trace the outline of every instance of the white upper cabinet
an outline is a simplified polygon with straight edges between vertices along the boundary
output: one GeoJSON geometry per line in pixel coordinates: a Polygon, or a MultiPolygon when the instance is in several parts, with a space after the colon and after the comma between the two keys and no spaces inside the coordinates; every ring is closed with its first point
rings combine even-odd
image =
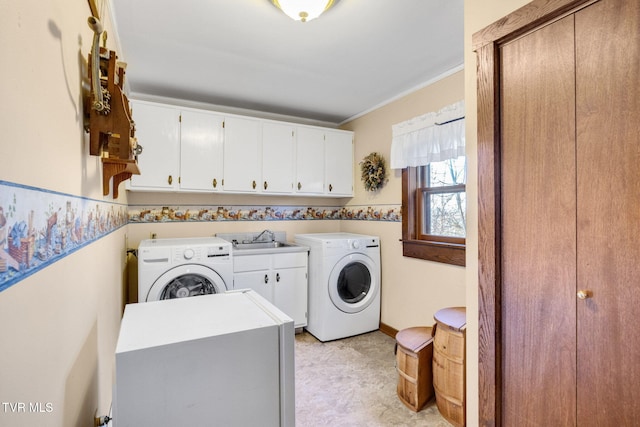
{"type": "Polygon", "coordinates": [[[180,189],[185,190],[208,191],[218,191],[222,190],[224,141],[224,116],[215,113],[195,111],[182,111],[180,126],[180,189]]]}
{"type": "Polygon", "coordinates": [[[303,194],[312,194],[319,195],[324,193],[324,158],[325,160],[324,139],[325,133],[323,129],[308,127],[297,127],[296,157],[296,180],[295,187],[296,193],[303,194]]]}
{"type": "Polygon", "coordinates": [[[353,171],[354,167],[353,150],[353,133],[344,131],[326,131],[325,136],[325,192],[334,196],[353,196],[353,171]]]}
{"type": "Polygon", "coordinates": [[[221,113],[191,108],[184,108],[151,102],[131,100],[136,122],[136,135],[144,150],[137,159],[141,174],[132,176],[126,188],[135,191],[161,191],[255,193],[259,194],[349,197],[353,196],[353,132],[221,113]]]}
{"type": "Polygon", "coordinates": [[[226,116],[225,121],[224,152],[224,190],[231,192],[256,192],[261,181],[261,169],[260,136],[261,122],[257,119],[226,116]]]}
{"type": "Polygon", "coordinates": [[[180,110],[174,107],[131,100],[132,110],[135,115],[136,135],[139,144],[143,147],[143,151],[138,157],[138,164],[141,174],[132,176],[127,188],[134,189],[161,190],[175,190],[179,189],[180,151],[180,110]]]}
{"type": "Polygon", "coordinates": [[[294,190],[294,184],[295,128],[292,124],[283,123],[269,122],[265,121],[262,125],[262,176],[261,189],[263,193],[291,194],[294,190]]]}

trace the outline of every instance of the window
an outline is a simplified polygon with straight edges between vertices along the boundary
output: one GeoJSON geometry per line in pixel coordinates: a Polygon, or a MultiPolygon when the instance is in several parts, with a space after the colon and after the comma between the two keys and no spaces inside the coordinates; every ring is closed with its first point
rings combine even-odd
{"type": "Polygon", "coordinates": [[[465,265],[466,209],[466,163],[464,155],[453,159],[430,163],[424,166],[410,167],[403,170],[403,255],[456,265],[465,265]]]}
{"type": "Polygon", "coordinates": [[[464,243],[466,232],[465,212],[466,208],[465,188],[466,178],[465,156],[459,158],[429,164],[418,168],[417,173],[418,185],[416,196],[418,226],[417,233],[420,240],[431,240],[439,238],[456,243],[464,243]]]}
{"type": "Polygon", "coordinates": [[[447,106],[436,112],[430,112],[392,126],[391,169],[402,169],[402,231],[403,255],[418,258],[461,266],[465,266],[466,206],[466,180],[464,100],[447,106]]]}

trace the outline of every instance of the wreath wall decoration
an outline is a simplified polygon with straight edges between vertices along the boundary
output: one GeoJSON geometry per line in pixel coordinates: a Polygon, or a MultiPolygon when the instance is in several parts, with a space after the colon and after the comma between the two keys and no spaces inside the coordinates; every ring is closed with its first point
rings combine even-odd
{"type": "Polygon", "coordinates": [[[382,188],[387,181],[387,176],[385,160],[383,156],[376,152],[373,152],[368,155],[360,162],[361,174],[361,178],[367,191],[376,191],[382,188]]]}

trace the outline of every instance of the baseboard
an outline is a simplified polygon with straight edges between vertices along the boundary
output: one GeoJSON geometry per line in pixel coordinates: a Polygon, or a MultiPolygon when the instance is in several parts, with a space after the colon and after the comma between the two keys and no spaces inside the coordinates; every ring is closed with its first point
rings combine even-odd
{"type": "Polygon", "coordinates": [[[390,326],[383,323],[380,323],[379,328],[380,331],[391,337],[395,339],[395,337],[398,332],[398,330],[390,326]]]}

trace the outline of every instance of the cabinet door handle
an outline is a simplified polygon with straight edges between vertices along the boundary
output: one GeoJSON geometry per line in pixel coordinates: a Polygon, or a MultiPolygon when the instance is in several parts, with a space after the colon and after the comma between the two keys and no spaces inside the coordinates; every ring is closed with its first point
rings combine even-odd
{"type": "Polygon", "coordinates": [[[266,189],[267,191],[268,185],[267,180],[266,182],[265,180],[263,186],[265,191],[266,189]]]}
{"type": "Polygon", "coordinates": [[[333,187],[331,186],[333,185],[329,184],[329,191],[331,192],[333,187]]]}
{"type": "Polygon", "coordinates": [[[298,190],[301,190],[302,186],[300,182],[299,181],[297,186],[298,190]]]}
{"type": "Polygon", "coordinates": [[[217,179],[214,178],[212,182],[213,187],[216,188],[217,186],[217,179]]]}
{"type": "Polygon", "coordinates": [[[279,273],[276,273],[276,281],[278,282],[280,281],[280,277],[279,273]]]}
{"type": "Polygon", "coordinates": [[[257,185],[255,180],[253,180],[252,183],[252,188],[255,189],[257,185]]]}
{"type": "Polygon", "coordinates": [[[168,184],[171,185],[172,185],[173,179],[171,175],[169,175],[168,178],[168,184]]]}
{"type": "Polygon", "coordinates": [[[265,274],[264,279],[264,283],[267,284],[268,284],[269,280],[268,276],[269,275],[265,274]]]}

